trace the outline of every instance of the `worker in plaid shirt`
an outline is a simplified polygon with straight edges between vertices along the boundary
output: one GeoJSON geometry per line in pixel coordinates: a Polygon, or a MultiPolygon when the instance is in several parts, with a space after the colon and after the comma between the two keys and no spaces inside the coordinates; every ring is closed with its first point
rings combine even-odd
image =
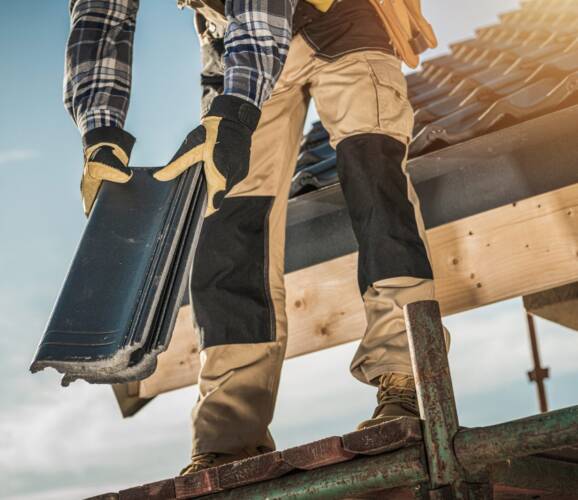
{"type": "MultiPolygon", "coordinates": [[[[359,285],[367,315],[367,329],[350,367],[353,377],[378,388],[378,405],[372,417],[359,425],[364,428],[401,416],[417,417],[418,412],[402,306],[434,297],[433,277],[417,198],[406,172],[406,156],[414,124],[400,60],[415,67],[424,48],[435,45],[435,36],[422,15],[418,0],[177,0],[196,11],[196,26],[202,43],[202,124],[191,131],[167,165],[153,174],[158,181],[169,181],[195,165],[203,165],[208,194],[204,223],[197,244],[190,285],[195,325],[200,337],[201,361],[198,402],[193,413],[193,451],[191,464],[183,470],[183,475],[275,449],[268,427],[272,419],[287,338],[284,280],[284,244],[288,195],[310,100],[314,101],[337,155],[337,169],[359,247],[359,285]]],[[[66,57],[65,104],[82,134],[85,159],[81,190],[87,215],[90,211],[102,182],[130,182],[129,158],[135,139],[123,129],[130,96],[133,39],[139,0],[71,0],[71,30],[66,57]]]]}
{"type": "MultiPolygon", "coordinates": [[[[123,129],[129,105],[133,43],[139,0],[70,0],[71,32],[68,42],[66,60],[65,105],[83,135],[85,165],[82,182],[82,193],[85,212],[90,212],[102,180],[124,183],[130,181],[131,173],[127,166],[135,139],[123,129]]],[[[268,1],[228,1],[228,27],[226,39],[225,76],[224,98],[218,100],[212,114],[224,118],[240,119],[247,128],[246,140],[258,122],[261,104],[268,98],[284,64],[291,39],[291,22],[297,0],[272,0],[268,1]]],[[[174,177],[181,168],[178,164],[163,174],[163,178],[174,177]]]]}

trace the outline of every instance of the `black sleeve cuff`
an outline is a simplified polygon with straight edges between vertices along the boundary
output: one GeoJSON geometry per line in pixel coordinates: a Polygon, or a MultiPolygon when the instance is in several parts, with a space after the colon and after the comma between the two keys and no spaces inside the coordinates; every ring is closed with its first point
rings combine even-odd
{"type": "Polygon", "coordinates": [[[207,114],[209,116],[217,116],[238,122],[246,126],[253,132],[257,127],[262,112],[253,104],[239,97],[228,95],[220,95],[215,97],[207,114]]]}
{"type": "Polygon", "coordinates": [[[82,138],[84,149],[85,149],[99,143],[106,142],[116,144],[130,157],[132,149],[136,140],[131,134],[118,127],[98,127],[85,133],[82,138]]]}

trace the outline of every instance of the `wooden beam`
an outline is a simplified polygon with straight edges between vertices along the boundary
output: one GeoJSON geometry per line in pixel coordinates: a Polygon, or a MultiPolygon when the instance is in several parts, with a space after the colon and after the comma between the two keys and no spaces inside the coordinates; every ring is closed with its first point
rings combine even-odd
{"type": "MultiPolygon", "coordinates": [[[[437,297],[445,315],[453,314],[514,297],[527,295],[578,281],[578,184],[566,187],[437,227],[428,232],[437,284],[437,297]]],[[[356,282],[356,254],[350,254],[286,275],[289,334],[287,357],[294,357],[359,339],[364,333],[365,317],[356,282]]],[[[157,369],[153,375],[140,383],[139,396],[148,398],[175,389],[196,383],[198,372],[198,350],[189,306],[181,310],[169,350],[159,356],[157,369]]]]}
{"type": "Polygon", "coordinates": [[[529,313],[578,331],[578,282],[530,295],[524,297],[524,304],[526,309],[529,313]]]}
{"type": "Polygon", "coordinates": [[[140,386],[139,382],[128,382],[130,383],[114,384],[113,383],[112,388],[123,417],[129,417],[135,414],[151,400],[150,398],[140,398],[140,386]]]}
{"type": "Polygon", "coordinates": [[[171,341],[168,349],[157,358],[157,367],[153,375],[140,382],[139,393],[140,398],[149,398],[174,389],[196,384],[200,365],[199,361],[198,336],[193,327],[192,312],[191,306],[185,306],[180,309],[171,341]]]}

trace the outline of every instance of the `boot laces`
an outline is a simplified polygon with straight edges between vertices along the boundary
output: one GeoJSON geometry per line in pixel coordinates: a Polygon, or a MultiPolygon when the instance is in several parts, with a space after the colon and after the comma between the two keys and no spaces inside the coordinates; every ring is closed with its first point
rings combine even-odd
{"type": "Polygon", "coordinates": [[[206,453],[204,454],[199,454],[192,457],[192,464],[205,468],[210,467],[215,461],[218,456],[214,453],[206,453]]]}
{"type": "Polygon", "coordinates": [[[374,419],[378,416],[386,405],[398,404],[412,413],[419,414],[415,389],[414,380],[412,376],[393,373],[389,373],[381,376],[377,399],[378,405],[374,413],[374,419]]]}

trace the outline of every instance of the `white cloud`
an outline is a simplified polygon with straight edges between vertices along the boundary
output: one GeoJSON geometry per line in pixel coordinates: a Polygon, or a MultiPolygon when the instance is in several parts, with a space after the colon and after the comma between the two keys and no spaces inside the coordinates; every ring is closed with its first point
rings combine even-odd
{"type": "Polygon", "coordinates": [[[0,165],[8,164],[23,161],[34,159],[39,157],[38,151],[26,149],[13,149],[11,150],[0,151],[0,165]]]}
{"type": "MultiPolygon", "coordinates": [[[[527,379],[526,372],[533,368],[530,347],[524,310],[519,299],[508,302],[483,308],[445,319],[445,323],[452,333],[452,347],[449,355],[455,388],[458,393],[471,395],[491,391],[508,384],[527,379]]],[[[578,372],[578,367],[575,360],[578,359],[578,338],[575,333],[558,325],[543,321],[538,321],[537,328],[543,364],[552,368],[552,375],[557,376],[578,372]]]]}
{"type": "Polygon", "coordinates": [[[122,420],[110,388],[79,383],[68,388],[50,391],[50,395],[10,412],[4,412],[0,417],[0,438],[1,442],[0,467],[9,469],[16,464],[18,468],[50,472],[64,468],[76,469],[79,459],[82,455],[82,465],[90,467],[99,464],[103,455],[125,453],[129,447],[134,452],[133,446],[151,448],[186,434],[188,422],[187,406],[182,404],[193,394],[177,393],[165,396],[145,412],[133,419],[122,420]],[[138,436],[136,443],[127,442],[138,436]]]}
{"type": "MultiPolygon", "coordinates": [[[[53,384],[38,384],[37,399],[24,404],[14,405],[0,414],[0,470],[3,477],[3,489],[7,494],[24,495],[38,490],[39,485],[47,495],[66,487],[72,489],[93,484],[92,495],[120,485],[124,487],[176,474],[188,459],[190,450],[189,411],[195,399],[195,391],[189,389],[168,394],[152,402],[146,410],[132,419],[122,419],[110,387],[93,386],[80,382],[66,388],[57,387],[57,377],[53,375],[53,384]]],[[[72,495],[59,498],[76,498],[72,495]]]]}
{"type": "MultiPolygon", "coordinates": [[[[31,492],[3,497],[4,500],[76,500],[86,498],[104,493],[103,489],[93,485],[87,486],[72,486],[53,489],[49,491],[31,492]]],[[[126,484],[119,483],[110,488],[110,491],[118,491],[125,488],[126,484]]]]}

